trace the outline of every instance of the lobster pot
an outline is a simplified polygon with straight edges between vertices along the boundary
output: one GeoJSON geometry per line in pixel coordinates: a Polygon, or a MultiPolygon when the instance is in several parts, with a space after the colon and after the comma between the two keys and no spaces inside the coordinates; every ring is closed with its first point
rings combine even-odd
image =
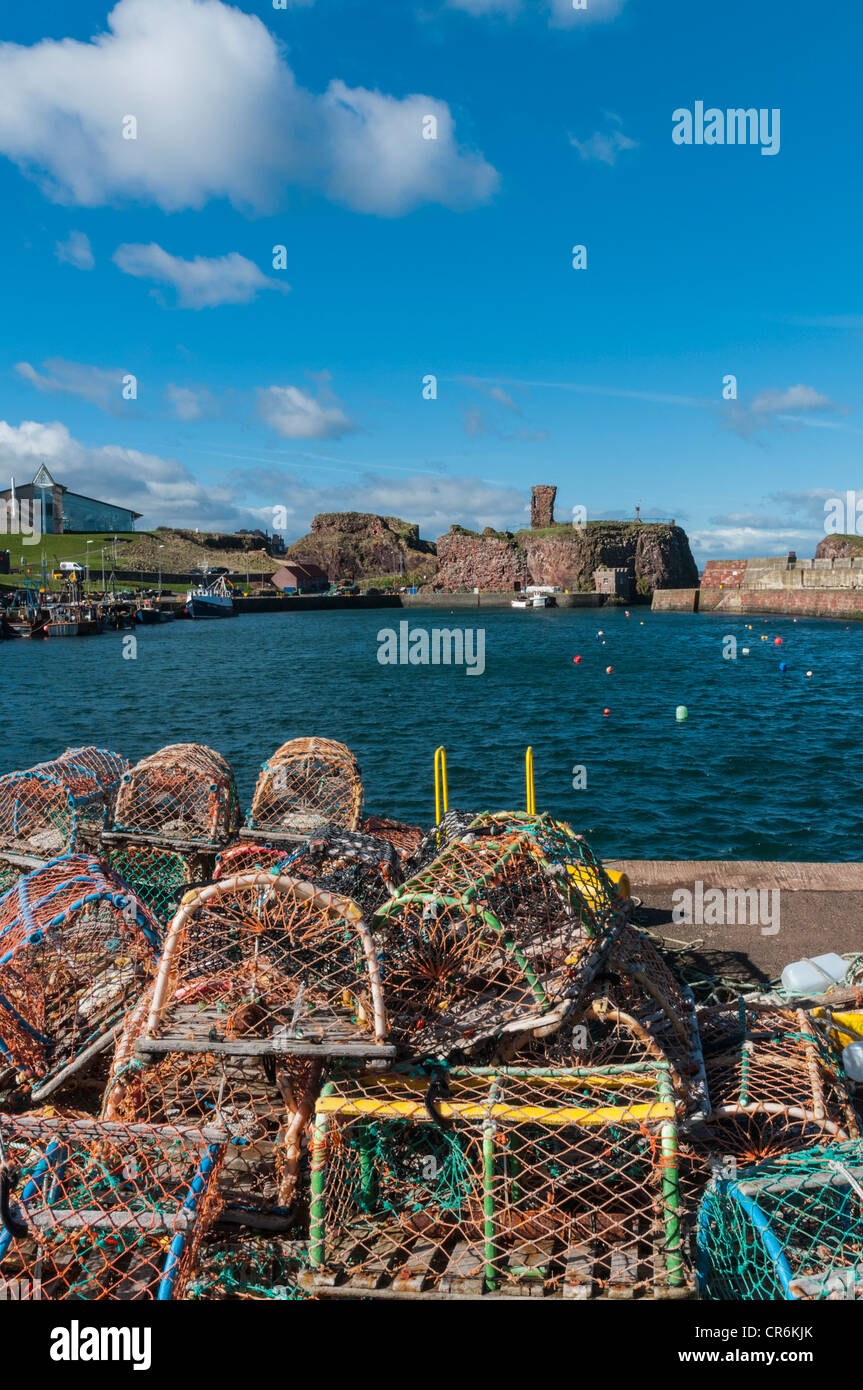
{"type": "Polygon", "coordinates": [[[425,1053],[443,1055],[455,1049],[473,1050],[505,1036],[529,1033],[538,1026],[559,1023],[582,993],[600,964],[619,925],[598,920],[570,882],[568,875],[543,860],[533,841],[514,835],[495,840],[453,841],[428,868],[404,884],[374,918],[391,1027],[400,1043],[425,1053]]]}
{"type": "Polygon", "coordinates": [[[738,1003],[700,1010],[699,1018],[710,1106],[706,1118],[687,1130],[695,1156],[724,1174],[739,1163],[766,1161],[797,1150],[858,1138],[859,1129],[844,1077],[826,1042],[806,1013],[742,1000],[738,1003]]]}
{"type": "Polygon", "coordinates": [[[393,894],[402,877],[400,861],[394,846],[388,840],[356,832],[338,831],[331,827],[306,843],[276,846],[252,841],[242,841],[228,848],[218,858],[213,878],[219,880],[235,873],[258,869],[287,874],[314,884],[318,887],[351,898],[367,918],[393,894]]]}
{"type": "Polygon", "coordinates": [[[353,754],[343,743],[319,738],[304,738],[290,741],[281,746],[262,767],[247,818],[247,830],[253,834],[278,835],[287,838],[304,838],[319,832],[329,825],[345,830],[356,831],[360,824],[363,794],[359,766],[353,754]]]}
{"type": "Polygon", "coordinates": [[[521,1296],[557,1296],[571,1298],[657,1296],[685,1286],[686,1276],[679,1228],[674,1105],[668,1078],[657,1069],[555,1070],[505,1068],[456,1068],[432,1076],[408,1069],[375,1076],[339,1073],[325,1084],[316,1108],[312,1142],[312,1192],[308,1284],[317,1291],[419,1293],[458,1297],[490,1291],[521,1296]]]}
{"type": "Polygon", "coordinates": [[[502,811],[481,813],[469,827],[468,835],[487,835],[518,834],[534,841],[543,857],[551,864],[563,867],[570,876],[573,885],[598,917],[611,918],[621,913],[628,899],[628,893],[611,878],[585,838],[575,832],[567,822],[556,820],[546,812],[536,813],[502,811]]]}
{"type": "Polygon", "coordinates": [[[445,812],[440,821],[431,828],[418,844],[406,865],[406,875],[410,877],[426,869],[451,842],[466,835],[477,818],[478,812],[453,809],[445,812]]]}
{"type": "Polygon", "coordinates": [[[306,852],[291,864],[290,873],[313,883],[318,887],[351,898],[361,910],[369,920],[377,908],[390,899],[403,879],[399,857],[390,841],[373,836],[330,828],[310,843],[306,852]]]}
{"type": "Polygon", "coordinates": [[[403,871],[416,853],[424,838],[424,833],[421,827],[409,825],[402,822],[384,817],[372,816],[362,821],[361,830],[363,834],[386,840],[392,845],[396,852],[403,871]]]}
{"type": "MultiPolygon", "coordinates": [[[[93,747],[69,749],[55,760],[0,777],[0,854],[7,865],[11,862],[6,856],[18,854],[43,862],[69,852],[96,848],[107,817],[111,810],[122,777],[128,769],[127,761],[113,752],[93,747]]],[[[0,876],[9,877],[8,868],[5,874],[0,863],[0,876]]]]}
{"type": "Polygon", "coordinates": [[[224,1151],[216,1132],[141,1125],[113,1125],[87,1119],[63,1119],[36,1113],[0,1117],[7,1160],[18,1176],[8,1203],[10,1218],[0,1230],[0,1276],[8,1289],[10,1281],[25,1281],[31,1297],[53,1300],[167,1300],[181,1298],[194,1265],[199,1242],[218,1210],[216,1179],[224,1151]]]}
{"type": "Polygon", "coordinates": [[[257,870],[277,874],[290,872],[290,866],[304,854],[305,846],[275,846],[241,840],[229,846],[217,855],[213,875],[214,881],[257,870]]]}
{"type": "Polygon", "coordinates": [[[860,1300],[863,1296],[863,1145],[848,1143],[788,1155],[779,1160],[741,1169],[735,1179],[715,1179],[706,1190],[699,1210],[696,1241],[698,1286],[701,1297],[713,1300],[763,1301],[860,1300]]]}
{"type": "Polygon", "coordinates": [[[153,990],[131,1015],[116,1049],[104,1114],[110,1119],[145,1119],[153,1123],[197,1124],[215,1115],[231,1139],[221,1181],[225,1199],[239,1206],[289,1208],[295,1194],[302,1132],[310,1116],[322,1065],[317,1053],[354,1045],[374,1056],[387,1028],[373,941],[355,904],[298,881],[257,871],[235,876],[190,892],[173,920],[153,990]],[[310,1056],[294,1057],[297,1046],[310,1056]]]}
{"type": "Polygon", "coordinates": [[[127,883],[161,923],[167,927],[181,899],[191,886],[209,880],[212,861],[212,856],[183,852],[150,844],[136,843],[132,840],[112,844],[108,848],[107,860],[114,872],[127,883]]]}
{"type": "Polygon", "coordinates": [[[5,1063],[7,1085],[13,1075],[28,1082],[36,1096],[56,1087],[85,1061],[85,1054],[96,1053],[143,992],[153,975],[160,942],[159,927],[149,910],[97,860],[84,856],[72,856],[56,860],[23,878],[0,899],[0,1077],[5,1063]]]}
{"type": "MultiPolygon", "coordinates": [[[[623,927],[611,946],[603,969],[601,982],[591,986],[591,998],[585,1009],[584,1023],[594,1020],[620,1025],[626,1035],[638,1040],[649,1055],[668,1063],[676,1090],[692,1116],[706,1113],[709,1101],[698,1019],[693,997],[688,987],[677,980],[652,942],[628,923],[623,927]]],[[[618,1060],[598,1054],[591,1052],[590,1061],[618,1060]]]]}
{"type": "Polygon", "coordinates": [[[112,837],[122,836],[155,841],[167,847],[216,851],[234,837],[239,821],[238,799],[233,771],[227,761],[210,748],[193,744],[176,744],[167,746],[140,761],[124,775],[118,792],[112,828],[112,837]]]}
{"type": "MultiPolygon", "coordinates": [[[[225,1158],[218,1177],[219,1196],[236,1221],[254,1223],[255,1213],[281,1214],[284,1231],[295,1223],[291,1210],[298,1193],[302,1128],[308,1121],[320,1078],[321,1063],[282,1057],[246,1055],[228,1049],[208,1052],[176,1050],[165,1052],[134,1051],[126,1066],[116,1062],[109,1082],[103,1114],[110,1119],[178,1126],[216,1124],[226,1133],[225,1158]]],[[[168,1022],[179,1022],[180,1012],[169,1014],[168,1022]]],[[[185,1039],[186,1044],[202,1041],[201,1037],[185,1039]]]]}

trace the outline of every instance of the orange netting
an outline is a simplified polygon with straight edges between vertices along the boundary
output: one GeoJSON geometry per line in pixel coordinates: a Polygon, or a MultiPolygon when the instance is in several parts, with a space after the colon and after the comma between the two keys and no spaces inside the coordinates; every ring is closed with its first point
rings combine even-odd
{"type": "Polygon", "coordinates": [[[0,1183],[5,1218],[0,1230],[0,1281],[5,1288],[15,1280],[30,1286],[25,1296],[53,1300],[165,1300],[181,1298],[194,1265],[197,1245],[220,1207],[216,1181],[225,1150],[218,1130],[104,1123],[86,1118],[57,1118],[51,1111],[16,1116],[0,1115],[0,1183]]]}
{"type": "Polygon", "coordinates": [[[141,994],[153,974],[160,941],[158,924],[143,904],[97,860],[83,855],[58,859],[23,878],[0,899],[0,1075],[10,1072],[39,1090],[99,1046],[141,994]]]}
{"type": "Polygon", "coordinates": [[[304,837],[332,825],[348,830],[357,830],[360,822],[363,794],[359,767],[353,754],[345,745],[332,740],[317,738],[302,738],[290,741],[281,746],[262,767],[247,820],[248,830],[290,837],[304,837]]]}
{"type": "Polygon", "coordinates": [[[0,849],[20,853],[44,861],[75,850],[95,848],[107,817],[113,806],[119,785],[129,766],[119,754],[93,747],[67,749],[59,758],[0,777],[0,849]]]}
{"type": "Polygon", "coordinates": [[[193,744],[168,745],[140,761],[124,775],[117,797],[112,829],[114,835],[151,838],[170,846],[177,843],[203,849],[218,849],[234,836],[239,822],[238,799],[233,771],[225,759],[211,748],[193,744]]]}

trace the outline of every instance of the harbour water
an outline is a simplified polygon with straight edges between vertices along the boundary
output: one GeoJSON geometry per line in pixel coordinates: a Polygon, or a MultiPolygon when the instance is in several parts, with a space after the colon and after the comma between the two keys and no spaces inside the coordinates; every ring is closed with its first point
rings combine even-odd
{"type": "Polygon", "coordinates": [[[360,759],[368,810],[426,824],[434,818],[433,751],[441,742],[447,747],[450,806],[472,808],[524,805],[524,747],[534,748],[537,804],[584,831],[600,854],[616,857],[858,860],[863,822],[859,786],[862,628],[812,620],[750,619],[616,610],[468,611],[434,610],[319,612],[243,616],[226,623],[180,623],[136,629],[136,659],[124,659],[128,633],[105,634],[99,638],[0,643],[0,772],[26,766],[78,743],[111,747],[134,761],[168,742],[204,742],[221,751],[235,767],[243,804],[247,806],[260,764],[283,740],[313,733],[345,741],[360,759]],[[380,664],[378,633],[409,619],[410,629],[484,629],[484,671],[471,677],[464,665],[380,664]],[[737,639],[737,659],[723,659],[726,637],[737,639]],[[586,769],[586,788],[573,789],[578,767],[586,769]],[[674,710],[683,703],[689,719],[678,724],[674,710]]]}

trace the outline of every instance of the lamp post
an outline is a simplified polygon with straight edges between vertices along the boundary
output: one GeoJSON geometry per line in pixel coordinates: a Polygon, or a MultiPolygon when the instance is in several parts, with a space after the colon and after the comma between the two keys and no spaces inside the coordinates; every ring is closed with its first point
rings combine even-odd
{"type": "Polygon", "coordinates": [[[161,553],[164,548],[164,544],[160,544],[158,548],[158,593],[160,600],[162,593],[162,557],[161,553]]]}
{"type": "Polygon", "coordinates": [[[86,541],[85,564],[85,588],[89,588],[90,582],[90,547],[93,543],[91,539],[86,541]]]}

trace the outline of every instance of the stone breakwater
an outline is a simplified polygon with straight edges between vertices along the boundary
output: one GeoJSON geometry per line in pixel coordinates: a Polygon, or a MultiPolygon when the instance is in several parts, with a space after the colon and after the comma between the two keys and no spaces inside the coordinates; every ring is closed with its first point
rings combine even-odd
{"type": "Polygon", "coordinates": [[[655,611],[698,611],[702,612],[787,614],[793,616],[863,618],[863,557],[817,557],[813,559],[798,559],[792,556],[713,561],[705,565],[700,587],[688,587],[654,594],[653,607],[655,611]]]}

